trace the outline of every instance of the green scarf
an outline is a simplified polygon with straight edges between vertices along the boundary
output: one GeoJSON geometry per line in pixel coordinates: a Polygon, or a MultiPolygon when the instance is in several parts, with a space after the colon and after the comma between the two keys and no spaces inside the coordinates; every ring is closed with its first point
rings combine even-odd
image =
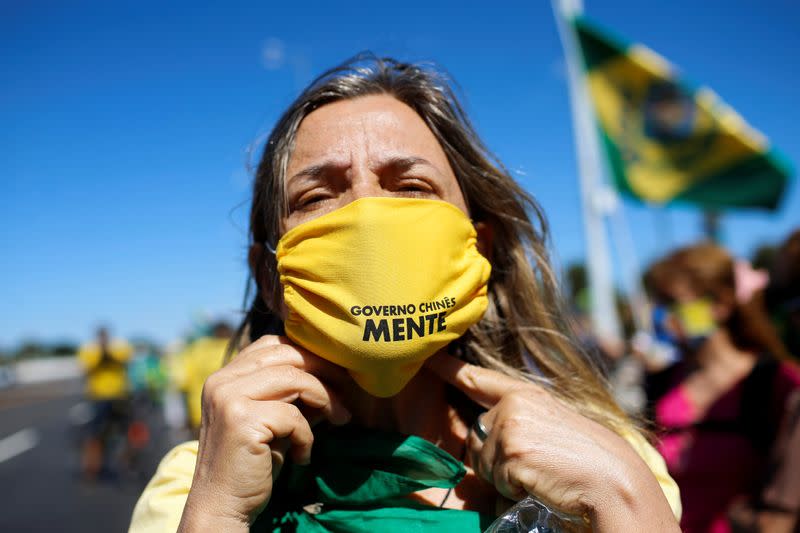
{"type": "Polygon", "coordinates": [[[481,532],[496,518],[471,511],[443,509],[425,505],[406,496],[429,487],[454,488],[466,473],[463,463],[422,438],[347,426],[315,432],[315,439],[310,466],[300,466],[287,462],[275,484],[270,502],[251,528],[251,532],[301,532],[393,533],[432,532],[481,532]]]}

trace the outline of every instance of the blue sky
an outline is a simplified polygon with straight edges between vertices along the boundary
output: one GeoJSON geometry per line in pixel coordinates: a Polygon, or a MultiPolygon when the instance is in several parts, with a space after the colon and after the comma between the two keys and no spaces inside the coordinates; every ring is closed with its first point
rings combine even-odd
{"type": "MultiPolygon", "coordinates": [[[[280,112],[315,74],[363,49],[411,60],[432,60],[444,66],[459,83],[467,109],[483,139],[545,207],[552,226],[554,251],[561,266],[584,256],[569,108],[562,56],[549,2],[258,2],[203,6],[195,2],[31,2],[4,2],[0,8],[0,299],[0,346],[10,347],[26,338],[85,340],[99,322],[109,323],[118,335],[146,334],[164,342],[186,330],[194,313],[234,317],[241,304],[245,281],[246,222],[249,176],[245,167],[249,147],[269,130],[280,112]]],[[[800,6],[791,2],[586,0],[586,14],[630,40],[641,41],[671,60],[693,81],[709,85],[796,163],[800,162],[797,97],[800,80],[800,6]]],[[[700,216],[688,207],[656,211],[626,201],[625,210],[639,259],[645,262],[674,246],[700,237],[700,216]]],[[[778,214],[754,212],[726,215],[723,224],[725,241],[737,254],[748,256],[759,243],[778,241],[800,222],[800,191],[795,180],[778,214]]]]}

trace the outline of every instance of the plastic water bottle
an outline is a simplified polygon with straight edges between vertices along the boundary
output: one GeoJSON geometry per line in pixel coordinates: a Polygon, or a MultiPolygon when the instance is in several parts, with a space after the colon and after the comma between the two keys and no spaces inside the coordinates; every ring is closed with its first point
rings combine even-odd
{"type": "Polygon", "coordinates": [[[533,497],[529,496],[516,504],[489,526],[484,533],[544,533],[581,532],[589,530],[589,526],[582,518],[569,515],[551,509],[533,497]]]}

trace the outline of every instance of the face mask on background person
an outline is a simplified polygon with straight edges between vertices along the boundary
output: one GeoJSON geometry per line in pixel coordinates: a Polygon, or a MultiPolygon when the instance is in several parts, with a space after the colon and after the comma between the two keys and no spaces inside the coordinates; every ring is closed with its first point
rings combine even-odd
{"type": "Polygon", "coordinates": [[[276,255],[286,308],[285,331],[290,339],[317,355],[347,369],[361,387],[374,396],[387,397],[397,394],[419,370],[426,359],[465,333],[468,328],[480,320],[488,304],[487,285],[491,268],[489,262],[476,249],[476,232],[470,220],[460,209],[446,202],[427,199],[371,197],[359,199],[341,208],[299,225],[287,232],[278,243],[276,255]]]}
{"type": "Polygon", "coordinates": [[[671,311],[678,323],[682,336],[681,342],[691,350],[696,350],[700,348],[712,333],[718,328],[714,318],[713,307],[713,303],[710,299],[704,298],[700,298],[691,301],[678,303],[671,307],[671,311]]]}

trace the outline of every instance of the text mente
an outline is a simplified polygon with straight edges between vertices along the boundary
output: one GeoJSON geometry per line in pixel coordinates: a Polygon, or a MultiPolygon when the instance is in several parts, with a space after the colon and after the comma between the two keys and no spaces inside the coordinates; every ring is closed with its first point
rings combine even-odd
{"type": "Polygon", "coordinates": [[[355,306],[351,307],[350,311],[353,316],[378,317],[383,318],[366,318],[362,341],[387,342],[404,341],[422,337],[446,330],[446,320],[447,310],[455,305],[455,299],[447,297],[439,300],[416,304],[396,305],[377,305],[355,306]],[[415,314],[418,310],[421,314],[414,316],[402,316],[415,314]]]}

